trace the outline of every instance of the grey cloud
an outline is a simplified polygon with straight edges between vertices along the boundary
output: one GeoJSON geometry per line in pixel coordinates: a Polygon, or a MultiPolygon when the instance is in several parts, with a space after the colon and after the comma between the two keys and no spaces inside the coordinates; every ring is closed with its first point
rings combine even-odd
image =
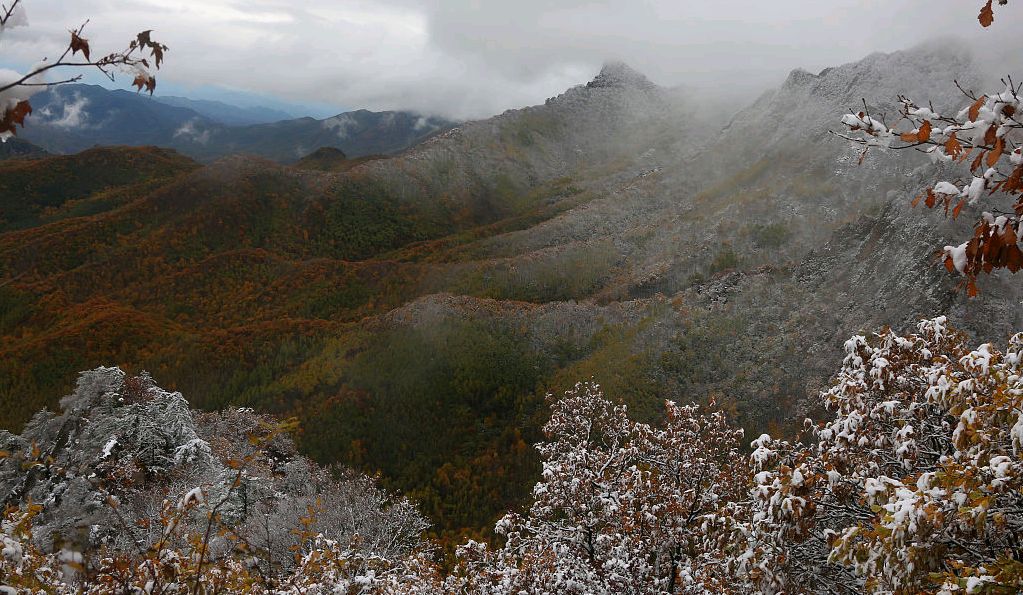
{"type": "Polygon", "coordinates": [[[52,53],[70,26],[90,17],[94,48],[114,48],[140,28],[152,28],[171,49],[162,78],[181,84],[221,85],[295,100],[333,104],[343,108],[404,109],[455,117],[482,117],[521,105],[533,104],[589,79],[606,59],[625,60],[659,84],[685,87],[704,95],[749,96],[778,83],[796,66],[813,71],[859,58],[871,52],[897,50],[934,37],[959,37],[974,45],[999,40],[1018,54],[1020,42],[1010,35],[1023,25],[1023,11],[1011,5],[999,8],[993,30],[982,30],[974,20],[981,2],[958,0],[816,0],[704,2],[669,0],[628,1],[452,0],[308,0],[300,3],[277,0],[77,0],[26,0],[32,27],[0,40],[0,51],[25,64],[52,53]]]}

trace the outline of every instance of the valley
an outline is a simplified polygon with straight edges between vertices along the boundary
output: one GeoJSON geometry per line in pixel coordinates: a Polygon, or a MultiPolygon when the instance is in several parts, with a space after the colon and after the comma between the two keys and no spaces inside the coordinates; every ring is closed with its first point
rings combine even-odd
{"type": "MultiPolygon", "coordinates": [[[[419,502],[435,533],[450,544],[467,535],[486,539],[496,519],[528,498],[540,460],[532,447],[547,416],[546,395],[593,379],[641,421],[656,421],[666,401],[709,403],[712,399],[751,434],[786,432],[812,411],[808,401],[828,383],[849,335],[888,325],[899,330],[942,312],[979,340],[1004,340],[1023,323],[1023,295],[1009,275],[995,274],[983,282],[984,301],[969,302],[956,280],[935,264],[936,237],[960,237],[976,216],[952,222],[936,212],[913,210],[911,201],[934,171],[925,158],[871,159],[857,167],[858,152],[827,132],[862,98],[892,113],[899,92],[957,105],[951,80],[982,85],[971,79],[971,59],[960,47],[877,54],[815,74],[794,70],[778,89],[712,121],[680,90],[661,88],[620,62],[607,65],[589,84],[578,85],[542,104],[460,124],[436,122],[427,133],[402,137],[400,150],[367,140],[363,150],[285,158],[285,148],[259,154],[220,156],[199,148],[62,146],[75,154],[0,160],[0,410],[2,428],[19,430],[40,407],[54,408],[82,370],[115,364],[129,371],[145,371],[204,410],[238,406],[298,418],[300,451],[322,463],[340,462],[380,477],[383,485],[419,502]]],[[[308,151],[329,145],[316,131],[292,133],[308,151]]],[[[217,151],[259,153],[243,133],[217,151]]],[[[48,149],[44,126],[24,136],[48,149]]]]}

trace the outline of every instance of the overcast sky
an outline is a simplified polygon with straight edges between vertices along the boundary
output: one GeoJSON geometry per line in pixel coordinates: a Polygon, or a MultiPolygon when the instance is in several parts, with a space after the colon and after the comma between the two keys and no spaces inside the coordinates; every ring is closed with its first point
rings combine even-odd
{"type": "Polygon", "coordinates": [[[70,27],[91,18],[87,33],[95,53],[116,49],[140,29],[155,29],[154,37],[171,47],[158,80],[176,91],[220,86],[328,109],[406,109],[457,117],[483,117],[514,107],[538,103],[573,85],[589,81],[605,60],[623,60],[664,86],[686,85],[704,93],[752,94],[779,83],[796,66],[813,71],[857,59],[873,51],[891,51],[908,47],[929,38],[955,36],[971,41],[998,39],[1023,45],[1010,34],[1023,29],[1023,6],[996,6],[996,21],[991,30],[982,30],[975,19],[983,0],[652,0],[648,1],[502,0],[24,0],[31,26],[7,31],[0,40],[0,64],[23,66],[59,51],[70,27]]]}

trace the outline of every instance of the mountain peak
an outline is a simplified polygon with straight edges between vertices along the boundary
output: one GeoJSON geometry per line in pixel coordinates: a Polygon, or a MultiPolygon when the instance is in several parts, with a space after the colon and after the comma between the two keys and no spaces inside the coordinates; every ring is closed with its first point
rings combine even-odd
{"type": "Polygon", "coordinates": [[[591,88],[627,88],[650,89],[657,87],[646,76],[620,61],[612,61],[604,64],[600,72],[587,86],[591,88]]]}

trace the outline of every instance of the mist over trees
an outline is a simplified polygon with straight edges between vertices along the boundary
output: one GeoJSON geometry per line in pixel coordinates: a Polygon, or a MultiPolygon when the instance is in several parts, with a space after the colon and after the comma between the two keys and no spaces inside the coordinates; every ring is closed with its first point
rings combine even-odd
{"type": "MultiPolygon", "coordinates": [[[[300,340],[272,354],[276,371],[301,366],[303,373],[256,403],[283,412],[285,397],[333,373],[332,398],[302,411],[318,428],[302,428],[294,419],[228,403],[226,385],[272,372],[256,365],[206,389],[224,400],[201,412],[180,391],[164,389],[150,373],[105,366],[83,372],[55,411],[38,410],[19,433],[0,430],[0,593],[116,594],[589,594],[779,595],[801,593],[903,595],[1011,594],[1023,591],[1023,332],[1001,344],[974,340],[942,314],[922,319],[907,333],[885,327],[848,337],[833,375],[803,408],[817,414],[792,436],[781,425],[754,438],[744,433],[732,399],[680,391],[686,399],[622,403],[636,378],[645,353],[621,347],[605,317],[618,316],[623,329],[658,323],[624,307],[601,309],[599,330],[572,329],[605,351],[589,365],[611,368],[621,382],[613,389],[588,380],[542,396],[545,349],[560,363],[579,358],[576,343],[538,338],[492,319],[442,322],[447,296],[388,313],[418,323],[403,332],[367,327],[377,344],[332,343],[318,361],[299,361],[300,340]],[[529,469],[533,447],[539,465],[526,501],[502,515],[488,535],[457,541],[431,523],[428,512],[439,511],[468,523],[490,522],[478,502],[506,498],[529,469]],[[383,474],[315,461],[345,453],[353,464],[374,451],[385,451],[383,474]],[[415,481],[422,501],[389,487],[386,471],[415,481]],[[515,423],[529,416],[547,419],[530,446],[515,423]],[[378,440],[365,445],[352,425],[369,427],[378,440]],[[411,416],[425,421],[415,437],[401,421],[411,416]],[[335,363],[343,351],[353,352],[350,369],[335,363]],[[484,479],[469,476],[480,469],[500,471],[484,479]],[[446,439],[440,446],[414,441],[446,439]]],[[[977,275],[1023,268],[1019,237],[1023,216],[1022,85],[1007,76],[1004,90],[982,96],[962,87],[967,103],[953,115],[900,95],[898,121],[891,123],[867,106],[841,117],[848,140],[863,148],[859,161],[890,150],[922,151],[936,164],[922,173],[933,178],[916,201],[956,219],[965,208],[987,204],[968,241],[938,250],[939,260],[978,301],[977,275]]],[[[33,89],[77,80],[44,81],[43,75],[57,68],[129,69],[138,88],[152,92],[165,47],[141,32],[124,51],[93,61],[83,27],[76,28],[62,57],[0,84],[0,137],[24,126],[33,89]]],[[[403,202],[385,213],[367,198],[376,188],[368,176],[326,204],[345,211],[320,211],[319,219],[344,221],[343,242],[326,239],[345,267],[378,249],[393,259],[414,228],[403,202]]],[[[690,375],[756,374],[734,363],[772,339],[731,321],[745,339],[728,341],[727,324],[657,354],[663,365],[690,375]]],[[[583,104],[591,88],[610,107],[612,92],[659,107],[653,84],[618,64],[567,98],[583,104]]],[[[743,255],[725,242],[693,285],[723,309],[743,255]]],[[[567,278],[589,287],[592,259],[564,260],[548,286],[526,276],[518,297],[571,301],[567,278]]],[[[513,157],[548,140],[522,122],[555,128],[557,120],[537,109],[493,127],[513,157]]],[[[278,226],[259,220],[253,235],[280,233],[306,263],[327,261],[305,252],[310,225],[278,226]]],[[[747,229],[754,246],[776,248],[791,240],[787,226],[759,220],[747,229]]],[[[428,179],[436,187],[475,172],[446,153],[428,179]]],[[[266,210],[287,204],[280,188],[237,167],[231,172],[260,189],[266,210]]],[[[521,327],[544,314],[548,326],[567,325],[568,317],[539,312],[524,299],[511,301],[521,327]]],[[[488,203],[503,206],[517,198],[515,180],[506,174],[486,190],[488,203]]],[[[192,178],[182,178],[166,200],[206,199],[192,178]]],[[[430,260],[429,243],[467,241],[415,236],[409,261],[430,260]]],[[[25,25],[21,0],[0,9],[0,27],[25,25]]],[[[216,337],[225,344],[250,342],[253,326],[237,325],[216,337]]],[[[561,198],[590,192],[560,178],[548,183],[561,198]]],[[[333,310],[360,298],[343,292],[315,306],[333,310]]],[[[986,1],[977,19],[984,28],[997,23],[994,1],[986,1]]],[[[684,300],[660,297],[658,308],[686,313],[684,300]]],[[[626,191],[650,182],[650,168],[629,179],[626,191]]],[[[536,212],[512,211],[512,233],[536,212]]],[[[416,174],[408,167],[399,181],[404,194],[416,174]]],[[[295,179],[337,182],[301,171],[295,179]]],[[[107,282],[116,287],[123,279],[112,266],[107,282]]],[[[245,255],[265,256],[263,245],[253,244],[245,255]]],[[[545,165],[555,152],[544,149],[535,159],[545,165]]],[[[506,225],[469,211],[486,226],[506,225]]],[[[174,245],[183,261],[194,246],[174,245]]],[[[201,251],[197,266],[213,267],[201,251]]],[[[599,245],[608,261],[614,245],[599,245]]],[[[478,146],[497,143],[481,133],[478,146]]]]}

